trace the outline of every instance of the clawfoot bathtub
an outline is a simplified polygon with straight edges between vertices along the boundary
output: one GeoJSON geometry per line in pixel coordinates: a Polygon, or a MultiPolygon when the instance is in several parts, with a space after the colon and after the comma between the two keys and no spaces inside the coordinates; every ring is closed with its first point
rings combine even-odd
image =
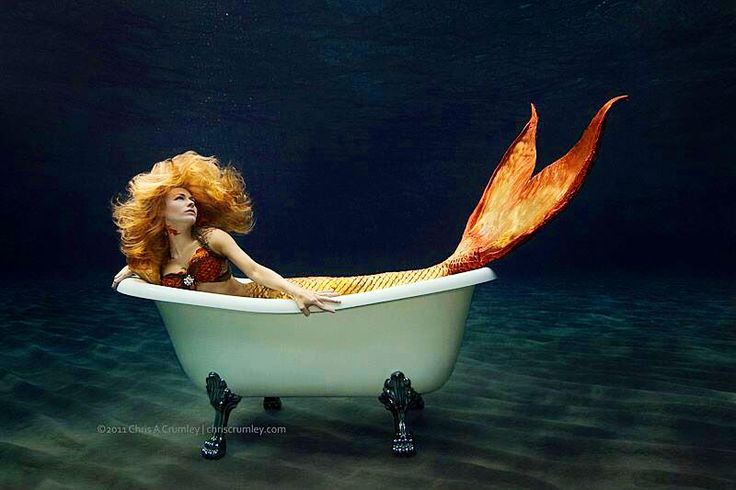
{"type": "Polygon", "coordinates": [[[281,396],[376,396],[394,417],[393,453],[402,456],[415,454],[413,436],[407,425],[406,412],[425,406],[421,395],[439,389],[449,378],[456,362],[475,285],[496,279],[491,268],[484,267],[448,276],[362,293],[341,296],[335,314],[318,311],[305,318],[292,300],[239,297],[158,286],[133,277],[123,280],[117,289],[120,293],[154,301],[165,324],[181,366],[194,383],[206,389],[215,412],[213,437],[203,445],[202,456],[211,460],[224,456],[226,449],[225,430],[230,412],[243,396],[264,398],[264,409],[281,409],[281,396]]]}

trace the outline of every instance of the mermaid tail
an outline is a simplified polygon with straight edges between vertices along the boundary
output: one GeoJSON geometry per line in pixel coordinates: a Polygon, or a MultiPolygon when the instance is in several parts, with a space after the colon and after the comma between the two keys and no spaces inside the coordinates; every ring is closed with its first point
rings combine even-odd
{"type": "Polygon", "coordinates": [[[627,96],[612,98],[597,112],[580,139],[568,153],[532,177],[536,162],[536,133],[538,118],[532,103],[530,120],[506,152],[491,178],[478,204],[469,219],[460,243],[453,255],[446,260],[452,274],[481,267],[491,261],[500,258],[531,237],[533,233],[560,212],[568,203],[580,187],[596,155],[604,122],[608,111],[615,102],[627,96]]]}
{"type": "MultiPolygon", "coordinates": [[[[505,255],[531,237],[533,233],[559,213],[568,203],[580,187],[596,155],[604,123],[610,107],[617,101],[628,96],[622,95],[610,100],[597,112],[579,140],[568,153],[533,176],[536,160],[536,134],[538,118],[534,104],[531,105],[531,118],[508,149],[490,179],[479,202],[470,216],[459,244],[453,254],[442,262],[429,268],[345,277],[313,276],[287,279],[292,282],[312,291],[334,290],[343,295],[369,291],[436,278],[479,268],[505,255]]],[[[250,282],[246,287],[248,296],[264,298],[289,298],[287,294],[250,282]]]]}

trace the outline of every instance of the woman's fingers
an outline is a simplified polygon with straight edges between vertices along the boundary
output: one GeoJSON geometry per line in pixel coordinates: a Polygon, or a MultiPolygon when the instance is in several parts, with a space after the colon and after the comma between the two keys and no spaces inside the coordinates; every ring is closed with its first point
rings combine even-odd
{"type": "Polygon", "coordinates": [[[328,301],[336,303],[341,303],[341,301],[339,300],[333,299],[330,297],[335,296],[339,296],[339,293],[322,292],[318,292],[317,296],[319,300],[328,301]]]}
{"type": "Polygon", "coordinates": [[[112,288],[115,288],[120,281],[121,280],[119,272],[116,276],[114,276],[112,283],[112,288]]]}
{"type": "Polygon", "coordinates": [[[306,306],[300,306],[299,308],[302,313],[306,316],[309,316],[310,312],[308,307],[306,306]]]}
{"type": "Polygon", "coordinates": [[[127,266],[126,266],[117,273],[114,277],[116,279],[121,279],[129,275],[132,275],[132,271],[129,270],[127,266]]]}
{"type": "Polygon", "coordinates": [[[330,296],[339,296],[339,294],[333,290],[318,292],[310,292],[310,294],[306,294],[302,297],[295,298],[295,301],[299,309],[305,316],[309,316],[310,312],[309,307],[314,306],[324,311],[332,313],[336,312],[334,308],[326,304],[326,302],[337,303],[341,303],[341,301],[333,298],[330,296]]]}
{"type": "Polygon", "coordinates": [[[309,306],[305,303],[301,301],[297,301],[297,305],[300,310],[305,316],[309,316],[310,312],[309,310],[309,306]]]}
{"type": "Polygon", "coordinates": [[[123,280],[134,275],[134,273],[126,266],[119,272],[115,275],[111,287],[116,289],[118,284],[123,280]]]}
{"type": "Polygon", "coordinates": [[[322,309],[322,310],[327,311],[333,313],[335,313],[335,310],[332,308],[324,304],[320,301],[319,300],[315,302],[315,305],[322,309]]]}

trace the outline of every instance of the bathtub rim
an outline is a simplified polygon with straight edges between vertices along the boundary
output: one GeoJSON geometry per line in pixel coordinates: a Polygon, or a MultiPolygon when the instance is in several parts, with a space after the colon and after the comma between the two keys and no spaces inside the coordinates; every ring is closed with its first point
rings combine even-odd
{"type": "MultiPolygon", "coordinates": [[[[174,288],[148,283],[137,277],[129,277],[119,283],[117,291],[122,294],[149,300],[255,313],[294,314],[303,315],[292,299],[276,299],[254,298],[174,288]]],[[[331,304],[336,310],[340,310],[437,293],[470,286],[495,280],[497,276],[488,266],[482,268],[443,277],[366,292],[337,296],[341,304],[331,304]]],[[[250,283],[251,279],[235,277],[242,283],[250,283]]],[[[316,311],[310,313],[328,313],[321,310],[316,311]]]]}

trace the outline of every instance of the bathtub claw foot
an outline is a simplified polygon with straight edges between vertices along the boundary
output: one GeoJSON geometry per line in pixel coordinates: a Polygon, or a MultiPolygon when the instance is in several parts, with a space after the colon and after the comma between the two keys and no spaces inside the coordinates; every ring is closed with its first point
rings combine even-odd
{"type": "Polygon", "coordinates": [[[281,398],[277,397],[264,397],[263,402],[263,407],[265,410],[272,411],[281,410],[282,406],[281,398]]]}
{"type": "Polygon", "coordinates": [[[411,433],[401,436],[397,439],[398,438],[394,438],[393,442],[392,449],[394,455],[400,457],[408,457],[412,456],[416,454],[416,449],[414,443],[413,437],[411,433]]]}
{"type": "Polygon", "coordinates": [[[425,406],[423,398],[418,392],[414,404],[409,408],[415,410],[420,410],[424,409],[425,406]]]}
{"type": "Polygon", "coordinates": [[[226,382],[215,372],[211,372],[206,379],[206,383],[207,391],[211,404],[215,410],[215,416],[212,428],[212,435],[210,439],[205,441],[201,449],[201,456],[206,459],[221,459],[226,453],[226,444],[225,431],[230,413],[241,400],[240,396],[231,392],[227,386],[226,382]]]}
{"type": "Polygon", "coordinates": [[[394,456],[413,456],[417,451],[414,443],[413,434],[407,427],[406,414],[408,410],[423,408],[424,404],[422,397],[411,386],[411,382],[401,371],[396,371],[385,381],[383,390],[378,399],[393,416],[395,433],[392,447],[394,456]]]}

